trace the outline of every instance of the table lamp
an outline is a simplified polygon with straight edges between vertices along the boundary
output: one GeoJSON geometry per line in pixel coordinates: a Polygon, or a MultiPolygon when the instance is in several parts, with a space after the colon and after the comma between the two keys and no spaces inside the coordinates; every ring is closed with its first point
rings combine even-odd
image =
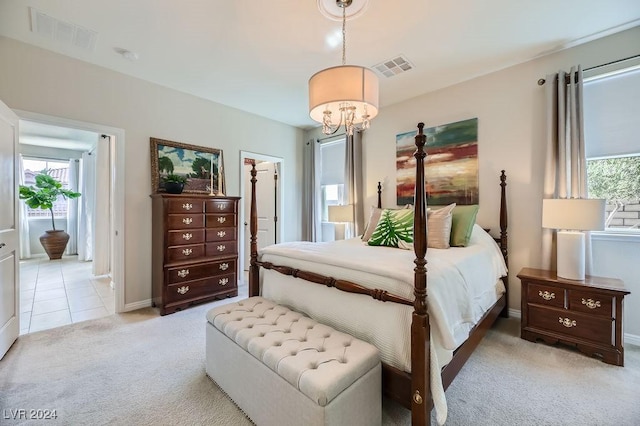
{"type": "Polygon", "coordinates": [[[557,277],[573,280],[585,280],[585,235],[582,231],[604,231],[605,215],[605,199],[581,199],[573,198],[571,199],[543,199],[542,227],[546,228],[557,229],[557,277]]]}
{"type": "Polygon", "coordinates": [[[335,205],[333,206],[328,206],[328,221],[335,223],[335,240],[340,240],[345,239],[345,232],[346,224],[353,222],[354,218],[354,214],[353,205],[335,205]]]}

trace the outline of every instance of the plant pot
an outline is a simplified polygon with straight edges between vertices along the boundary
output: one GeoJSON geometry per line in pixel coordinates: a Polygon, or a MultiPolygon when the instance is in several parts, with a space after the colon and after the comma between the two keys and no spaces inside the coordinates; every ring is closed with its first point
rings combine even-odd
{"type": "Polygon", "coordinates": [[[61,259],[62,255],[66,248],[68,241],[70,237],[65,231],[61,230],[47,230],[39,239],[48,256],[50,260],[61,259]]]}
{"type": "Polygon", "coordinates": [[[181,194],[184,188],[185,183],[173,182],[165,182],[164,184],[166,192],[172,194],[181,194]]]}

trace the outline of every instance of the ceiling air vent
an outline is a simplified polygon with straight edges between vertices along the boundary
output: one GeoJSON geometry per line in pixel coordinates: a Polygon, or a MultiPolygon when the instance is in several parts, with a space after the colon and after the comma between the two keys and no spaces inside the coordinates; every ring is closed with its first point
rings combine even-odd
{"type": "Polygon", "coordinates": [[[60,20],[41,12],[34,8],[30,8],[31,20],[31,31],[40,35],[67,45],[86,50],[93,51],[95,47],[97,39],[97,32],[82,27],[78,25],[60,20]]]}
{"type": "Polygon", "coordinates": [[[410,70],[414,68],[414,67],[403,55],[399,55],[392,59],[383,62],[372,67],[381,74],[387,77],[392,77],[396,75],[410,70]]]}

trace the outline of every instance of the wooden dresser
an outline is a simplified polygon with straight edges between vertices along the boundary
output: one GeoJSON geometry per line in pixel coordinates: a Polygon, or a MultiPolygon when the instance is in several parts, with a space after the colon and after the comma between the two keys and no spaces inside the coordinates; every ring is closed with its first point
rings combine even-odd
{"type": "Polygon", "coordinates": [[[237,295],[238,225],[238,197],[212,197],[207,195],[193,194],[186,195],[154,194],[152,198],[152,274],[153,304],[160,309],[161,315],[169,314],[187,307],[193,304],[237,295]]]}
{"type": "Polygon", "coordinates": [[[623,331],[623,297],[630,293],[619,279],[590,276],[586,276],[585,280],[577,281],[559,278],[554,271],[528,268],[523,268],[518,275],[522,284],[521,309],[522,314],[521,327],[521,338],[531,341],[541,340],[549,344],[562,343],[576,347],[581,352],[600,358],[606,363],[624,366],[623,331]]]}

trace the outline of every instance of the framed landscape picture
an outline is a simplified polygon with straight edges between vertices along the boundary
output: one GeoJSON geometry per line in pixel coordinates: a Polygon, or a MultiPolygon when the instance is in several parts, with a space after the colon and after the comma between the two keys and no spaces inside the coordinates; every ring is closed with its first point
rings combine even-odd
{"type": "Polygon", "coordinates": [[[152,189],[153,193],[166,192],[164,186],[164,178],[168,175],[178,175],[187,178],[183,191],[187,193],[202,193],[220,195],[225,193],[224,167],[223,163],[222,150],[192,145],[150,137],[151,157],[151,167],[152,189]]]}
{"type": "MultiPolygon", "coordinates": [[[[478,118],[466,120],[423,129],[427,138],[425,150],[427,154],[425,162],[425,175],[428,205],[447,205],[454,202],[460,205],[467,205],[478,204],[479,198],[478,165],[478,118]]],[[[416,161],[413,155],[416,149],[414,138],[418,131],[413,131],[396,135],[396,167],[397,205],[413,204],[415,185],[415,171],[416,161]]]]}

